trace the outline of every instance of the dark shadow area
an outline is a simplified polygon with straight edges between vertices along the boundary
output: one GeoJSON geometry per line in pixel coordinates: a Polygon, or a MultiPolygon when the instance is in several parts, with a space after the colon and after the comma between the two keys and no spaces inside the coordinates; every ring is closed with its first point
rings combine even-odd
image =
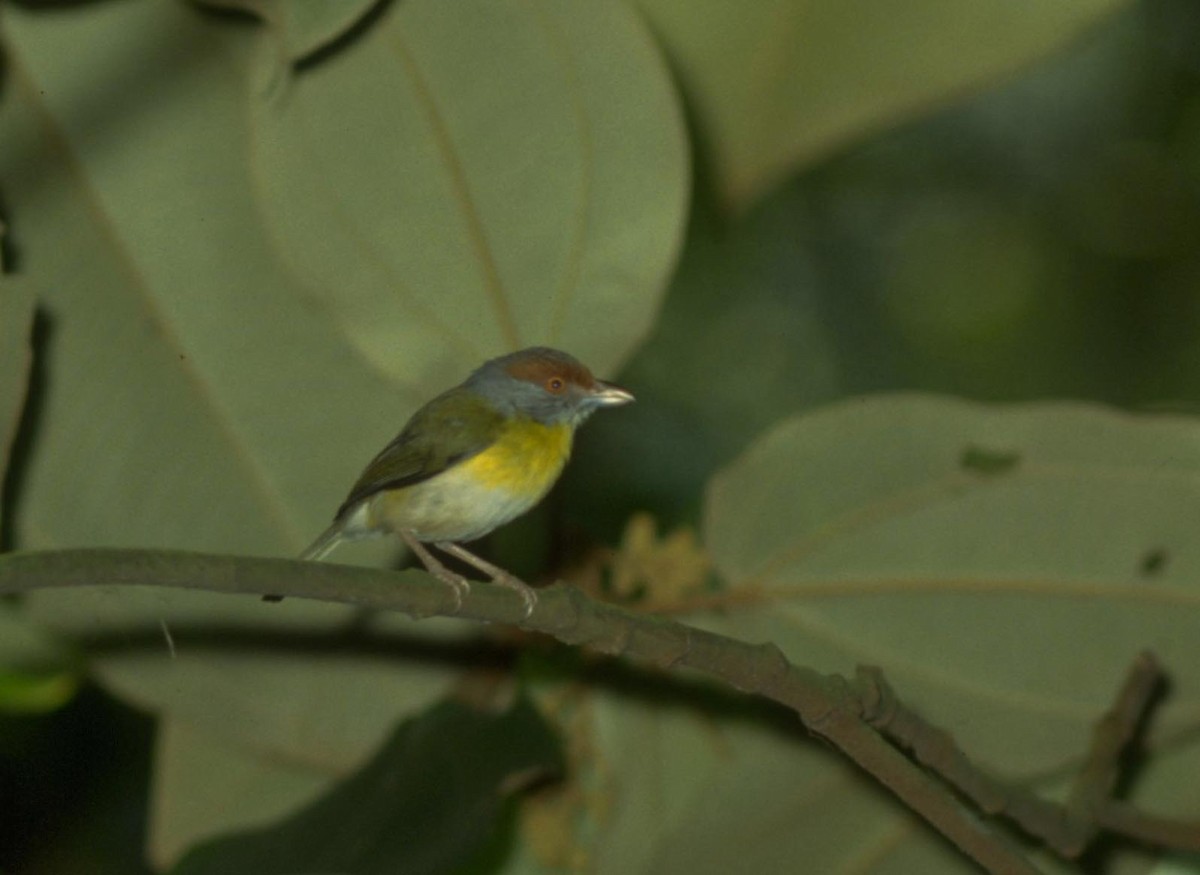
{"type": "Polygon", "coordinates": [[[25,401],[9,456],[9,463],[0,487],[0,552],[10,551],[17,548],[15,520],[24,487],[24,478],[34,452],[44,411],[48,380],[47,370],[54,333],[53,317],[42,307],[35,310],[31,336],[32,357],[25,401]]]}
{"type": "Polygon", "coordinates": [[[298,74],[314,68],[352,47],[384,17],[394,4],[395,0],[377,0],[359,19],[344,32],[324,45],[317,48],[295,62],[293,68],[298,74]]]}
{"type": "MultiPolygon", "coordinates": [[[[520,657],[535,656],[540,676],[590,685],[652,706],[688,708],[703,713],[706,717],[759,723],[801,740],[811,738],[793,712],[782,705],[731,690],[718,683],[699,676],[686,677],[628,663],[618,658],[599,656],[560,644],[545,636],[520,633],[481,634],[468,640],[447,641],[415,634],[377,633],[371,629],[371,613],[365,612],[353,622],[337,630],[268,630],[228,624],[190,624],[167,621],[177,654],[193,654],[199,651],[218,651],[225,654],[269,653],[275,656],[308,656],[393,659],[401,671],[405,663],[437,664],[466,671],[512,670],[520,657]]],[[[169,659],[168,648],[162,628],[156,624],[112,628],[100,634],[73,637],[72,643],[95,658],[154,651],[169,659]]]]}
{"type": "Polygon", "coordinates": [[[69,10],[81,7],[97,5],[108,2],[114,2],[114,0],[10,0],[14,5],[36,13],[51,13],[63,10],[69,10]]]}
{"type": "Polygon", "coordinates": [[[153,720],[113,700],[96,687],[86,686],[65,708],[48,715],[20,716],[0,715],[0,800],[4,800],[0,828],[0,870],[11,875],[81,872],[97,875],[149,875],[141,856],[146,837],[153,729],[153,720]]]}
{"type": "MultiPolygon", "coordinates": [[[[18,240],[14,235],[7,200],[2,190],[0,190],[0,274],[11,274],[19,272],[21,265],[21,252],[18,240]]],[[[2,43],[0,45],[0,100],[3,100],[4,81],[4,55],[2,43]]]]}

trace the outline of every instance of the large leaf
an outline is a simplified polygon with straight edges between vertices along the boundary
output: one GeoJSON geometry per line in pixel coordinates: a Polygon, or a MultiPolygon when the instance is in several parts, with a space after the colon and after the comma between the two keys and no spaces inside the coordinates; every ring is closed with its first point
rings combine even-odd
{"type": "Polygon", "coordinates": [[[255,116],[256,169],[264,210],[282,252],[318,305],[370,363],[392,378],[411,380],[416,373],[457,373],[463,360],[535,343],[563,345],[603,371],[612,367],[648,329],[681,233],[687,175],[679,112],[657,54],[637,18],[617,2],[446,2],[419,0],[395,5],[354,47],[311,74],[298,76],[255,116]]]}
{"type": "Polygon", "coordinates": [[[1046,404],[1002,409],[931,397],[904,396],[853,401],[780,425],[714,480],[708,496],[706,539],[736,607],[713,625],[745,639],[775,641],[794,660],[825,670],[850,671],[856,662],[881,665],[902,697],[955,734],[972,756],[1008,774],[1029,775],[1063,766],[1087,747],[1091,723],[1104,711],[1133,657],[1145,647],[1156,651],[1172,673],[1172,697],[1158,725],[1164,737],[1200,723],[1200,588],[1200,559],[1192,529],[1200,509],[1200,424],[1187,418],[1135,417],[1080,404],[1046,404]]]}
{"type": "Polygon", "coordinates": [[[350,874],[450,872],[470,859],[496,830],[501,803],[532,780],[561,770],[559,745],[546,723],[527,701],[520,700],[504,713],[490,716],[453,703],[444,704],[400,726],[372,761],[303,811],[271,828],[213,841],[188,855],[173,871],[177,875],[238,872],[257,873],[338,872],[350,874]]]}
{"type": "Polygon", "coordinates": [[[1123,6],[1129,0],[1088,0],[1072,3],[1047,3],[1040,0],[988,0],[966,3],[955,0],[921,0],[898,5],[887,0],[855,0],[833,3],[822,0],[637,0],[672,57],[696,117],[720,192],[735,207],[743,207],[797,168],[812,163],[851,140],[928,111],[930,107],[984,86],[1064,46],[1089,26],[1123,6]]]}

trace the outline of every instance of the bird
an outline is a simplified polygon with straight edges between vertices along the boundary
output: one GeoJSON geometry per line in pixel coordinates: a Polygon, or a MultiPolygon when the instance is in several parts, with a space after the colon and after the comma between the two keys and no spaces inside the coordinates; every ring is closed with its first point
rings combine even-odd
{"type": "Polygon", "coordinates": [[[619,386],[596,379],[588,368],[568,353],[539,345],[488,360],[471,373],[465,381],[435,397],[414,413],[398,435],[368,463],[327,527],[299,558],[319,561],[342,542],[389,534],[398,535],[432,574],[452,588],[457,608],[471,586],[466,578],[446,567],[425,544],[467,563],[522,596],[528,617],[537,599],[533,589],[519,579],[460,545],[478,539],[528,511],[544,497],[563,471],[570,454],[575,430],[597,409],[630,403],[635,396],[619,386]]]}

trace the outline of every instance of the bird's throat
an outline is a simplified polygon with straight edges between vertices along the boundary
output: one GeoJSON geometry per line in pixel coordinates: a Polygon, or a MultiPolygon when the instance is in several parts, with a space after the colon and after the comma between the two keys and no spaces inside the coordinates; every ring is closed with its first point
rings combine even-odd
{"type": "Polygon", "coordinates": [[[499,439],[485,450],[462,463],[465,469],[475,476],[482,485],[502,489],[518,494],[543,495],[558,477],[570,454],[574,429],[567,423],[546,425],[531,419],[518,418],[507,423],[499,439]]]}

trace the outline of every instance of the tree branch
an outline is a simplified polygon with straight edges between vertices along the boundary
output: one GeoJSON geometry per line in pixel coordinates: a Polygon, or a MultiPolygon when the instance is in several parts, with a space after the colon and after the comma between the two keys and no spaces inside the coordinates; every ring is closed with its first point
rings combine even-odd
{"type": "Polygon", "coordinates": [[[639,614],[590,599],[577,589],[559,584],[540,590],[536,606],[526,618],[524,602],[509,589],[483,584],[473,586],[457,611],[452,590],[425,572],[380,570],[285,559],[236,557],[167,551],[85,549],[0,555],[0,594],[45,588],[112,584],[174,587],[258,596],[274,593],[404,612],[416,618],[439,615],[514,625],[609,654],[632,657],[667,669],[682,665],[718,677],[742,691],[768,697],[794,710],[808,729],[836,746],[988,871],[1010,875],[1038,872],[1013,843],[978,818],[933,776],[935,772],[987,813],[1002,813],[1065,855],[1077,855],[1101,827],[1174,847],[1194,847],[1200,840],[1200,826],[1148,817],[1109,799],[1119,755],[1148,700],[1147,676],[1159,677],[1153,659],[1142,657],[1117,704],[1098,730],[1089,762],[1066,808],[1001,784],[975,769],[946,733],[929,726],[901,705],[876,669],[862,669],[853,685],[838,675],[825,676],[790,663],[774,644],[754,645],[655,616],[639,614]],[[921,769],[883,735],[910,749],[930,770],[921,769]],[[1056,829],[1069,822],[1066,841],[1056,829]]]}
{"type": "Polygon", "coordinates": [[[1112,798],[1120,762],[1164,677],[1154,655],[1144,652],[1136,658],[1111,708],[1097,721],[1091,746],[1064,805],[1042,799],[1028,789],[999,780],[974,765],[947,732],[929,724],[901,703],[877,668],[860,668],[857,682],[864,707],[863,718],[902,747],[986,813],[1005,816],[1065,858],[1079,858],[1102,829],[1145,843],[1184,851],[1200,851],[1200,824],[1147,816],[1112,798]]]}

